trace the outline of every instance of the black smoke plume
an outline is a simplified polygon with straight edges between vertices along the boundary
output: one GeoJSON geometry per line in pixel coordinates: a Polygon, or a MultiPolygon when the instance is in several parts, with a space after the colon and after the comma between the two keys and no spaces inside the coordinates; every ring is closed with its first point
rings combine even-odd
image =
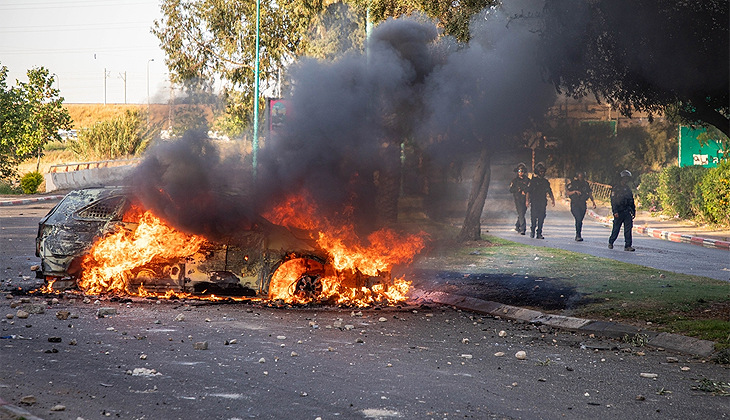
{"type": "Polygon", "coordinates": [[[314,197],[318,205],[330,213],[342,211],[344,205],[351,205],[361,227],[373,228],[376,199],[384,174],[400,166],[400,144],[404,138],[411,138],[436,160],[472,153],[485,145],[498,148],[509,135],[518,134],[554,102],[554,89],[542,81],[535,59],[536,36],[524,22],[509,22],[510,12],[499,13],[493,11],[477,14],[472,25],[472,39],[469,45],[460,45],[448,37],[438,38],[437,26],[423,19],[389,19],[375,29],[364,53],[347,55],[332,61],[302,59],[290,69],[292,88],[289,97],[292,113],[288,115],[285,129],[260,150],[258,172],[255,186],[239,155],[233,154],[224,159],[214,152],[207,141],[191,134],[176,143],[163,144],[154,149],[133,176],[144,204],[154,209],[179,228],[189,232],[219,234],[247,227],[260,214],[289,194],[306,190],[314,197]],[[218,191],[233,191],[222,198],[218,191]]]}

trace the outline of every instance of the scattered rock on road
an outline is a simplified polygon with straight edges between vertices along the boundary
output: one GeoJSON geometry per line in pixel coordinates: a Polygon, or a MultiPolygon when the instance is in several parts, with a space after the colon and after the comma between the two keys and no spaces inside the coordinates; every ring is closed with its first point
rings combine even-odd
{"type": "Polygon", "coordinates": [[[527,358],[526,352],[524,351],[518,351],[515,355],[515,357],[519,360],[526,360],[527,358]]]}
{"type": "Polygon", "coordinates": [[[25,396],[20,399],[20,403],[26,405],[32,405],[36,403],[37,401],[36,397],[35,397],[32,395],[27,395],[29,396],[25,396]]]}
{"type": "Polygon", "coordinates": [[[97,318],[102,318],[109,315],[116,315],[117,311],[116,308],[106,307],[102,307],[97,310],[97,318]]]}
{"type": "Polygon", "coordinates": [[[44,305],[40,304],[27,304],[22,306],[22,309],[26,312],[30,314],[44,314],[45,310],[44,305]]]}

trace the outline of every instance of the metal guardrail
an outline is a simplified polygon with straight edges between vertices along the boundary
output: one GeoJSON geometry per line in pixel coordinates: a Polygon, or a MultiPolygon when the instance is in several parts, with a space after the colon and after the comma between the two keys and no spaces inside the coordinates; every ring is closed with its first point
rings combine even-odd
{"type": "Polygon", "coordinates": [[[111,167],[132,165],[140,162],[140,159],[123,159],[121,160],[110,160],[90,162],[74,163],[53,165],[49,169],[48,173],[68,172],[91,169],[111,167]]]}
{"type": "Polygon", "coordinates": [[[588,181],[592,191],[593,195],[596,200],[606,201],[610,201],[610,197],[612,189],[612,186],[604,184],[596,183],[597,182],[588,181]]]}

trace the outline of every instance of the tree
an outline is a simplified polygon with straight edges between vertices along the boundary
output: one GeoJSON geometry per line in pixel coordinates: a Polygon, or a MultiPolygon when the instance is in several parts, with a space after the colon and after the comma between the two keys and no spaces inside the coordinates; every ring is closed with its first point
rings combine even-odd
{"type": "Polygon", "coordinates": [[[692,124],[711,125],[730,136],[730,61],[729,10],[727,0],[710,0],[699,2],[679,2],[672,0],[601,0],[576,2],[571,0],[546,0],[542,15],[540,59],[548,80],[559,90],[577,98],[590,94],[615,106],[625,115],[630,117],[634,111],[645,111],[651,115],[663,112],[669,107],[676,107],[677,115],[692,124]]]}
{"type": "Polygon", "coordinates": [[[443,0],[354,0],[351,2],[364,10],[369,6],[370,10],[370,18],[373,23],[378,23],[390,17],[399,17],[403,15],[410,15],[416,12],[422,13],[429,18],[437,21],[437,26],[443,31],[443,35],[452,36],[462,43],[470,42],[470,24],[473,17],[483,9],[496,7],[501,4],[501,0],[467,0],[461,1],[443,0]]]}
{"type": "Polygon", "coordinates": [[[8,69],[4,66],[0,67],[0,155],[2,158],[0,161],[0,178],[10,178],[15,172],[15,168],[19,162],[15,152],[15,144],[20,136],[22,129],[22,124],[26,110],[22,103],[19,89],[8,89],[6,81],[8,69]]]}
{"type": "MultiPolygon", "coordinates": [[[[155,21],[152,33],[157,36],[166,55],[165,62],[171,74],[172,82],[182,84],[189,95],[198,90],[209,89],[214,79],[220,79],[224,84],[224,96],[233,100],[227,104],[227,112],[237,114],[237,120],[249,122],[253,114],[253,106],[256,22],[256,1],[235,1],[223,2],[215,0],[163,0],[160,5],[163,18],[155,21]]],[[[306,33],[313,16],[323,9],[325,1],[291,0],[262,0],[260,11],[260,79],[269,84],[276,80],[282,68],[302,53],[306,46],[306,33]]]]}
{"type": "MultiPolygon", "coordinates": [[[[281,76],[287,65],[303,55],[330,59],[351,50],[362,50],[365,34],[366,10],[370,7],[370,22],[379,23],[389,18],[419,12],[438,21],[445,35],[452,35],[462,42],[468,41],[470,20],[474,14],[485,8],[498,4],[498,0],[437,1],[417,0],[351,0],[347,1],[325,0],[261,0],[261,20],[260,79],[267,84],[282,83],[281,76]]],[[[210,89],[212,80],[219,79],[224,83],[223,97],[226,101],[226,112],[232,117],[222,125],[251,121],[253,109],[256,9],[254,1],[180,0],[162,0],[160,7],[163,17],[155,22],[152,33],[157,36],[166,55],[166,64],[171,73],[172,82],[182,84],[187,92],[210,89]]]]}
{"type": "Polygon", "coordinates": [[[0,177],[9,178],[16,174],[18,164],[27,159],[37,156],[39,160],[43,152],[43,148],[48,141],[53,139],[60,140],[58,129],[71,129],[71,119],[66,109],[62,106],[63,98],[59,97],[59,91],[53,87],[54,79],[44,67],[34,68],[27,71],[28,83],[18,82],[16,87],[6,88],[7,67],[2,66],[0,70],[0,155],[2,159],[0,163],[0,177]]]}

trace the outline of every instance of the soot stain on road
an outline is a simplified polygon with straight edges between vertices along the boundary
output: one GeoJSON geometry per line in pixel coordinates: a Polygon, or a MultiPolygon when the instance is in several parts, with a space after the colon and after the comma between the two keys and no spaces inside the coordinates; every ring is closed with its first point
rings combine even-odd
{"type": "Polygon", "coordinates": [[[424,279],[418,281],[416,286],[432,291],[439,291],[459,295],[465,295],[477,298],[515,306],[532,307],[538,307],[544,310],[569,310],[586,303],[590,300],[577,291],[575,287],[565,283],[558,278],[550,278],[525,275],[473,273],[427,269],[419,269],[414,273],[416,278],[424,279]]]}

